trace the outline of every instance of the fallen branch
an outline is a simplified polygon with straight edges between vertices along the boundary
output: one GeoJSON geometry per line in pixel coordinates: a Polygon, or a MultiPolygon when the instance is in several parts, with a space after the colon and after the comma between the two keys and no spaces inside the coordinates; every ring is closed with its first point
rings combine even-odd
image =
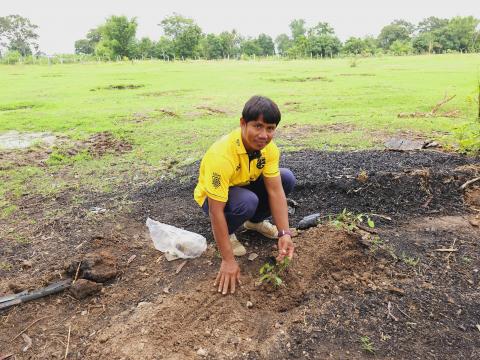
{"type": "Polygon", "coordinates": [[[448,111],[441,113],[437,113],[442,106],[457,96],[453,95],[449,97],[446,94],[444,98],[440,101],[432,108],[430,112],[407,112],[399,113],[396,117],[403,118],[416,118],[423,117],[427,118],[432,117],[457,117],[460,115],[460,111],[456,109],[448,111]]]}
{"type": "Polygon", "coordinates": [[[32,326],[38,322],[46,318],[47,318],[52,316],[50,315],[38,319],[33,322],[29,325],[22,331],[18,334],[11,340],[12,342],[20,336],[32,326]]]}
{"type": "Polygon", "coordinates": [[[461,190],[463,190],[468,186],[478,181],[480,181],[480,177],[478,177],[473,179],[472,179],[466,182],[462,185],[460,187],[461,190]]]}
{"type": "Polygon", "coordinates": [[[437,103],[432,109],[430,113],[433,114],[435,114],[441,106],[442,106],[446,103],[452,100],[457,95],[452,95],[451,97],[447,97],[447,95],[445,95],[444,99],[437,103]]]}

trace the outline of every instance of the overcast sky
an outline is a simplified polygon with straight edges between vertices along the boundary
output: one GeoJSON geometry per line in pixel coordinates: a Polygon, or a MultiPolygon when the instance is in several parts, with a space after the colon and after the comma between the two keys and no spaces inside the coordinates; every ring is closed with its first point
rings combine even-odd
{"type": "Polygon", "coordinates": [[[480,6],[478,0],[458,0],[452,1],[430,0],[333,0],[295,0],[291,1],[269,0],[240,0],[236,1],[218,0],[85,0],[78,1],[66,0],[19,0],[11,1],[1,0],[0,16],[16,14],[29,18],[33,23],[39,26],[40,49],[47,54],[73,52],[75,40],[83,38],[88,30],[101,24],[109,15],[125,15],[129,17],[137,17],[138,24],[137,37],[147,36],[156,40],[161,34],[161,29],[157,24],[165,17],[175,12],[194,19],[200,26],[204,32],[218,33],[222,31],[235,29],[244,35],[255,36],[263,32],[274,37],[283,32],[289,33],[288,23],[296,18],[304,18],[309,26],[325,20],[332,25],[340,39],[344,40],[350,36],[378,35],[382,27],[395,19],[401,18],[416,23],[427,16],[447,17],[472,15],[480,19],[480,6]]]}

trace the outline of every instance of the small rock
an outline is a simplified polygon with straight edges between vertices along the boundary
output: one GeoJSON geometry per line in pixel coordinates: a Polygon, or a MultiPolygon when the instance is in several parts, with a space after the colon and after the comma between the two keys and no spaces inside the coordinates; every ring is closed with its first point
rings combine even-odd
{"type": "Polygon", "coordinates": [[[32,261],[27,260],[23,260],[25,261],[22,261],[22,268],[27,269],[32,268],[33,264],[32,261]]]}
{"type": "Polygon", "coordinates": [[[259,255],[255,253],[251,253],[248,257],[248,260],[251,261],[255,260],[258,256],[259,255]]]}
{"type": "Polygon", "coordinates": [[[140,272],[144,272],[148,269],[144,266],[140,266],[139,269],[140,272]]]}
{"type": "Polygon", "coordinates": [[[163,290],[164,293],[166,294],[170,293],[170,291],[169,287],[165,287],[163,290]]]}
{"type": "Polygon", "coordinates": [[[472,226],[479,227],[480,225],[480,219],[475,218],[471,218],[470,217],[469,222],[472,226]]]}
{"type": "Polygon", "coordinates": [[[251,301],[247,301],[246,305],[248,309],[249,308],[252,308],[253,307],[253,303],[251,301]]]}
{"type": "Polygon", "coordinates": [[[81,314],[82,316],[86,316],[88,313],[88,311],[86,310],[82,311],[81,314]]]}
{"type": "Polygon", "coordinates": [[[151,303],[149,302],[139,302],[137,306],[137,307],[141,307],[151,305],[151,303]]]}
{"type": "Polygon", "coordinates": [[[102,284],[101,284],[91,281],[84,279],[79,279],[70,287],[70,291],[75,298],[79,300],[83,299],[89,296],[99,292],[102,288],[102,284]]]}
{"type": "Polygon", "coordinates": [[[196,354],[202,357],[206,357],[208,355],[208,351],[207,350],[203,348],[199,348],[196,353],[198,353],[196,354]]]}

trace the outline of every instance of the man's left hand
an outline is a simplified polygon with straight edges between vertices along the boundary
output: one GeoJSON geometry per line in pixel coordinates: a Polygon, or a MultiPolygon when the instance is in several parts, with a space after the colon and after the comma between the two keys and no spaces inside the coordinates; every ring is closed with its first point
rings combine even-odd
{"type": "Polygon", "coordinates": [[[291,260],[293,256],[294,250],[294,245],[292,241],[291,236],[287,234],[284,235],[278,239],[278,244],[279,254],[277,258],[277,261],[281,261],[286,257],[287,257],[291,260]]]}

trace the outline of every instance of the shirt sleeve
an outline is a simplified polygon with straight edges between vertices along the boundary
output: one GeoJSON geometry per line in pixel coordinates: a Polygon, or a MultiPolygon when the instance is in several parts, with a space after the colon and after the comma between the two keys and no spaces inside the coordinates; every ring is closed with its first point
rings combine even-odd
{"type": "Polygon", "coordinates": [[[280,175],[279,167],[279,163],[280,153],[278,147],[272,141],[269,146],[270,146],[266,155],[266,163],[263,172],[263,176],[266,177],[276,177],[280,175]]]}
{"type": "Polygon", "coordinates": [[[204,182],[205,192],[209,198],[222,202],[227,202],[230,180],[234,173],[233,166],[229,160],[222,156],[213,154],[208,156],[205,163],[204,182]]]}

